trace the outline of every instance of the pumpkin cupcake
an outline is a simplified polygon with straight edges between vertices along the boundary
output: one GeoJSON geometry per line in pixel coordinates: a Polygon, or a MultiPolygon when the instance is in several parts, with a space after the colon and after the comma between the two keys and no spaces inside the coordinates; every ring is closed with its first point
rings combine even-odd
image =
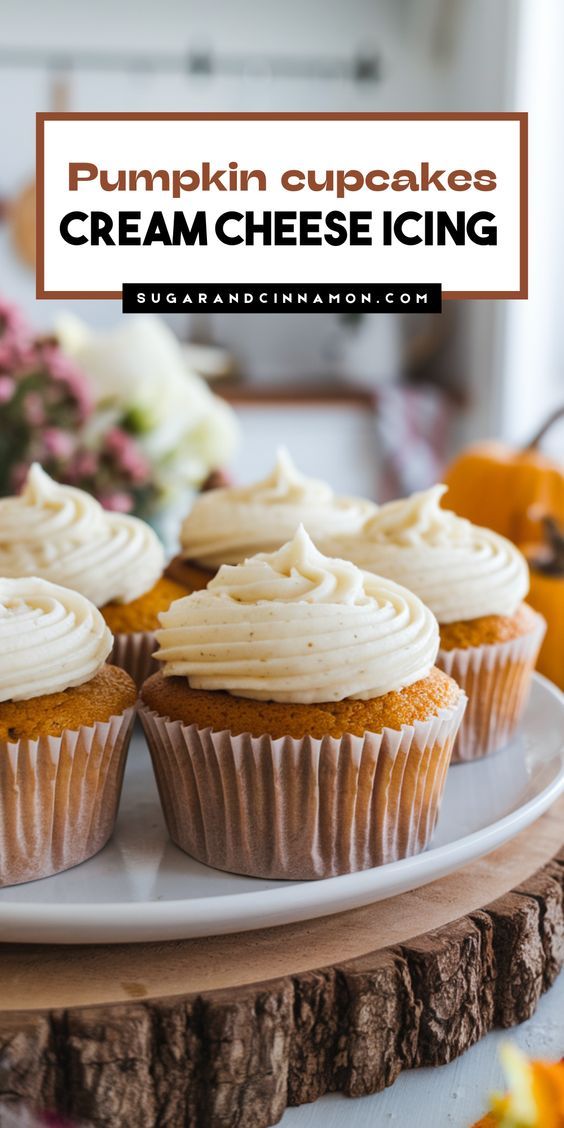
{"type": "Polygon", "coordinates": [[[32,464],[20,496],[0,499],[0,576],[13,577],[36,575],[78,591],[99,608],[114,635],[114,646],[110,660],[127,670],[139,686],[153,667],[154,631],[158,624],[158,613],[186,592],[186,587],[163,575],[164,551],[153,530],[144,522],[132,516],[107,511],[87,492],[54,482],[38,464],[32,464]]]}
{"type": "Polygon", "coordinates": [[[79,593],[32,576],[19,579],[0,579],[0,887],[44,877],[80,863],[99,851],[111,835],[116,815],[129,739],[133,722],[136,687],[126,671],[104,663],[112,647],[112,636],[99,611],[79,593]]]}
{"type": "Polygon", "coordinates": [[[222,564],[238,564],[254,553],[274,551],[292,537],[298,525],[303,524],[316,543],[321,543],[328,537],[355,533],[376,509],[375,505],[365,499],[335,495],[330,486],[324,482],[306,477],[299,472],[285,449],[278,450],[275,467],[266,479],[248,486],[217,488],[201,494],[183,524],[180,535],[181,552],[171,563],[167,571],[169,575],[195,590],[203,589],[222,564]]]}
{"type": "Polygon", "coordinates": [[[529,589],[529,573],[525,558],[511,542],[491,530],[476,526],[439,505],[447,487],[438,485],[429,490],[382,506],[363,528],[360,535],[337,541],[338,550],[360,567],[392,577],[415,592],[434,613],[440,625],[440,648],[436,664],[456,679],[468,695],[469,705],[454,748],[453,762],[472,760],[493,752],[508,742],[519,722],[526,703],[530,681],[545,629],[544,619],[523,602],[529,589]]]}
{"type": "Polygon", "coordinates": [[[256,555],[238,566],[224,565],[207,588],[174,603],[161,617],[162,629],[157,632],[162,670],[143,685],[141,712],[169,831],[176,844],[201,861],[221,869],[268,878],[313,879],[369,868],[425,849],[435,825],[454,739],[466,701],[454,680],[434,668],[439,629],[433,616],[417,597],[392,582],[362,572],[350,563],[322,556],[302,528],[276,553],[256,555]]]}

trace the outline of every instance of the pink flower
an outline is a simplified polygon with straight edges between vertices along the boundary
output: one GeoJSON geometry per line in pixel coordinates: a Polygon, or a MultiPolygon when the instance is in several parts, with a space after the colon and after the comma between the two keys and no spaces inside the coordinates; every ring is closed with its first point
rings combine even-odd
{"type": "Polygon", "coordinates": [[[93,408],[93,399],[87,378],[62,351],[57,344],[50,340],[39,345],[43,363],[49,375],[57,382],[63,384],[78,406],[83,420],[91,415],[93,408]]]}
{"type": "Polygon", "coordinates": [[[99,468],[99,464],[97,456],[93,451],[83,450],[85,451],[77,451],[69,469],[69,473],[72,473],[74,480],[78,481],[87,478],[94,478],[99,468]]]}
{"type": "Polygon", "coordinates": [[[133,483],[143,483],[149,475],[150,469],[148,461],[140,450],[134,439],[124,431],[116,427],[107,432],[104,445],[106,452],[114,458],[122,471],[127,474],[133,483]]]}
{"type": "Polygon", "coordinates": [[[27,323],[19,307],[0,296],[0,336],[4,336],[10,334],[18,335],[29,339],[30,333],[27,323]]]}
{"type": "Polygon", "coordinates": [[[48,427],[43,431],[42,438],[45,453],[49,456],[62,460],[68,459],[73,452],[75,445],[75,441],[72,434],[55,427],[48,427]]]}
{"type": "Polygon", "coordinates": [[[31,427],[41,427],[45,424],[46,420],[45,408],[43,400],[39,392],[32,391],[25,396],[22,402],[22,409],[25,421],[31,427]]]}
{"type": "Polygon", "coordinates": [[[124,491],[116,491],[101,495],[98,498],[103,507],[109,510],[117,512],[127,513],[131,512],[134,506],[134,500],[131,494],[124,491]]]}
{"type": "Polygon", "coordinates": [[[30,466],[30,462],[18,462],[13,465],[9,474],[11,488],[14,493],[19,493],[23,486],[26,480],[30,466]]]}
{"type": "Polygon", "coordinates": [[[109,509],[125,513],[135,511],[136,506],[146,505],[156,489],[151,480],[151,464],[134,436],[118,425],[104,433],[100,416],[98,428],[85,426],[97,413],[87,377],[60,348],[54,337],[32,337],[18,310],[0,298],[0,494],[7,494],[19,490],[25,481],[31,462],[38,461],[57,479],[90,491],[109,509]]]}
{"type": "Polygon", "coordinates": [[[15,390],[16,386],[15,382],[12,377],[5,375],[0,375],[0,405],[8,403],[11,399],[15,390]]]}
{"type": "Polygon", "coordinates": [[[25,342],[18,342],[12,339],[2,339],[0,336],[0,371],[5,371],[9,372],[23,367],[29,365],[33,357],[33,349],[32,345],[25,342]]]}
{"type": "Polygon", "coordinates": [[[0,369],[11,370],[25,362],[31,346],[31,335],[28,327],[18,307],[0,297],[0,369]]]}

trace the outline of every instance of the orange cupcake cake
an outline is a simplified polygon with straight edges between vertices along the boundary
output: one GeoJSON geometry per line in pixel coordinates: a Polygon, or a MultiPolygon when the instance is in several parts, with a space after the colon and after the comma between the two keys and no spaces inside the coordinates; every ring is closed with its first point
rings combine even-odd
{"type": "Polygon", "coordinates": [[[168,609],[171,603],[187,594],[186,586],[167,576],[161,576],[148,591],[130,601],[121,603],[116,601],[105,604],[101,609],[104,618],[114,635],[123,634],[127,635],[139,632],[153,632],[159,627],[159,616],[162,611],[168,609]]]}
{"type": "Polygon", "coordinates": [[[169,830],[174,841],[194,857],[216,867],[257,876],[302,879],[324,877],[381,864],[425,849],[434,829],[454,739],[466,700],[454,681],[433,667],[439,641],[436,620],[416,596],[391,582],[362,572],[350,563],[322,556],[301,527],[290,542],[273,554],[259,554],[236,566],[224,565],[207,588],[176,602],[161,617],[157,657],[163,668],[143,686],[141,712],[169,830]]]}
{"type": "Polygon", "coordinates": [[[511,542],[489,529],[478,527],[440,506],[446,487],[439,485],[427,491],[384,505],[367,521],[359,535],[334,541],[334,549],[363,568],[391,577],[413,590],[434,613],[440,625],[440,648],[437,664],[460,684],[468,694],[469,704],[453,754],[453,760],[472,760],[495,751],[509,741],[524,711],[532,673],[545,630],[544,620],[524,602],[530,584],[526,560],[511,542]]]}
{"type": "Polygon", "coordinates": [[[274,551],[293,535],[298,525],[303,524],[316,543],[327,537],[345,533],[354,533],[376,508],[374,504],[364,499],[336,495],[327,483],[306,477],[298,471],[286,449],[278,450],[275,468],[265,479],[249,486],[216,488],[200,495],[182,526],[180,535],[181,553],[169,566],[168,574],[196,591],[205,586],[222,564],[239,564],[253,553],[274,551]]]}
{"type": "Polygon", "coordinates": [[[80,594],[36,577],[0,580],[0,886],[36,879],[73,866],[100,850],[110,836],[116,816],[127,749],[133,721],[137,689],[126,671],[104,664],[113,644],[112,636],[99,611],[80,594]]]}
{"type": "Polygon", "coordinates": [[[78,591],[99,607],[115,636],[112,661],[128,670],[139,685],[150,672],[158,614],[188,590],[185,586],[163,576],[164,552],[156,535],[146,523],[134,517],[107,511],[90,495],[84,491],[54,482],[38,464],[33,464],[21,495],[0,500],[0,575],[11,577],[36,575],[78,591]]]}
{"type": "Polygon", "coordinates": [[[439,669],[433,668],[427,676],[408,687],[366,700],[349,699],[304,704],[272,701],[259,701],[216,690],[192,689],[185,678],[167,677],[161,672],[152,675],[143,687],[143,699],[149,707],[185,724],[229,730],[234,736],[249,732],[253,737],[265,734],[274,739],[290,736],[299,739],[309,736],[319,740],[326,736],[338,739],[348,733],[360,737],[369,732],[380,734],[386,728],[400,729],[402,725],[412,725],[423,716],[433,715],[442,709],[455,707],[460,696],[457,684],[439,669]]]}
{"type": "Polygon", "coordinates": [[[135,704],[136,695],[131,677],[121,668],[106,664],[85,683],[42,695],[39,703],[36,697],[23,700],[0,700],[0,742],[11,742],[23,739],[36,740],[42,737],[58,737],[68,730],[75,731],[82,727],[108,721],[112,716],[118,716],[135,704]]]}

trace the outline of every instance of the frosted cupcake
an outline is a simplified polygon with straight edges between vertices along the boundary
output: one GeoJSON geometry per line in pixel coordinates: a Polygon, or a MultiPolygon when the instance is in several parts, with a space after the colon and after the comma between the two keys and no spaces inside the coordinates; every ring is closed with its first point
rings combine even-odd
{"type": "Polygon", "coordinates": [[[116,816],[128,744],[133,723],[136,688],[126,671],[104,663],[112,648],[112,636],[99,611],[81,594],[40,579],[28,578],[0,580],[0,887],[44,877],[78,864],[100,850],[110,836],[116,816]]]}
{"type": "Polygon", "coordinates": [[[330,537],[355,533],[376,509],[374,504],[364,499],[335,495],[331,487],[323,481],[307,478],[298,471],[284,448],[278,451],[275,467],[266,479],[248,486],[217,488],[199,496],[181,528],[181,553],[169,566],[168,574],[196,590],[204,588],[222,564],[238,564],[257,552],[269,552],[275,550],[292,537],[298,525],[302,523],[317,544],[330,537]]]}
{"type": "Polygon", "coordinates": [[[186,588],[164,575],[164,551],[153,530],[144,522],[134,517],[107,511],[87,492],[54,482],[37,463],[31,467],[21,495],[0,500],[0,577],[38,576],[78,591],[99,608],[115,637],[111,661],[129,671],[139,685],[151,670],[154,630],[158,625],[158,613],[186,592],[186,588]]]}
{"type": "Polygon", "coordinates": [[[531,677],[545,629],[544,620],[524,602],[530,585],[526,560],[511,542],[491,530],[474,525],[441,507],[440,502],[447,487],[438,485],[429,490],[382,506],[364,526],[359,536],[337,541],[337,549],[360,567],[392,577],[415,592],[434,613],[440,625],[440,648],[437,664],[456,679],[469,696],[469,705],[453,752],[453,760],[471,760],[495,751],[509,740],[521,718],[526,701],[531,677]]]}
{"type": "Polygon", "coordinates": [[[174,603],[161,617],[158,658],[164,668],[144,683],[141,712],[169,831],[175,843],[202,862],[222,869],[269,878],[310,879],[358,870],[405,857],[426,848],[435,825],[453,743],[466,699],[452,678],[434,668],[439,631],[434,617],[416,596],[392,582],[362,572],[350,563],[322,556],[302,528],[277,553],[256,555],[238,566],[223,566],[208,587],[174,603]]]}

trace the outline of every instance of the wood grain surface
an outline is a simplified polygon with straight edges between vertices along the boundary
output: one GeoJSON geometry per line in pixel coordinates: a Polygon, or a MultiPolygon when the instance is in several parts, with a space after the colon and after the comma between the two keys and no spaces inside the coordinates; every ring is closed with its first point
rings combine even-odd
{"type": "Polygon", "coordinates": [[[287,1105],[298,1105],[335,1089],[353,1096],[376,1092],[393,1082],[403,1068],[447,1063],[495,1027],[517,1024],[532,1014],[542,992],[553,982],[564,955],[564,806],[564,800],[513,841],[461,871],[408,894],[333,917],[239,935],[160,944],[58,947],[3,945],[0,949],[0,1100],[27,1101],[33,1108],[55,1110],[84,1124],[110,1128],[133,1125],[202,1128],[262,1128],[277,1122],[287,1105]]]}

